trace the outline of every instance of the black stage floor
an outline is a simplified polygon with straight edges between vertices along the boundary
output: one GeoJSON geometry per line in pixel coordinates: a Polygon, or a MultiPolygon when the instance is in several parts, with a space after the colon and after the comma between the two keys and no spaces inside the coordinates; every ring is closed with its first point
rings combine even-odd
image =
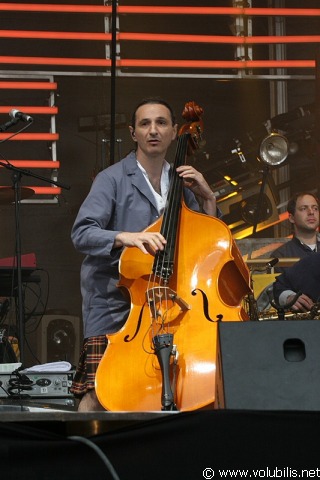
{"type": "Polygon", "coordinates": [[[320,478],[320,449],[319,444],[320,422],[320,323],[311,321],[295,322],[267,322],[248,322],[242,327],[233,322],[220,328],[220,341],[217,377],[221,385],[218,391],[218,409],[187,412],[106,412],[78,413],[72,405],[56,405],[43,399],[24,401],[21,405],[4,399],[0,403],[0,465],[1,479],[46,480],[96,479],[131,480],[156,480],[240,478],[320,478]]]}
{"type": "Polygon", "coordinates": [[[31,480],[84,479],[99,475],[99,479],[151,479],[155,480],[219,478],[320,478],[319,434],[320,428],[320,411],[280,411],[220,410],[185,412],[140,412],[134,413],[120,412],[82,413],[49,409],[45,411],[0,411],[0,442],[1,478],[31,480]]]}

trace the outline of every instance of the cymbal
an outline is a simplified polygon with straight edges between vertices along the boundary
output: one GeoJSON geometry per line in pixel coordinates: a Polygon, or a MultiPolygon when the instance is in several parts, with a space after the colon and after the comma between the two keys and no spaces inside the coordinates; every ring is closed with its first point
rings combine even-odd
{"type": "MultiPolygon", "coordinates": [[[[13,188],[14,187],[0,187],[0,205],[4,205],[14,203],[15,199],[15,192],[13,188]]],[[[27,187],[21,187],[20,190],[20,199],[22,200],[31,197],[36,192],[32,189],[27,187]]]]}

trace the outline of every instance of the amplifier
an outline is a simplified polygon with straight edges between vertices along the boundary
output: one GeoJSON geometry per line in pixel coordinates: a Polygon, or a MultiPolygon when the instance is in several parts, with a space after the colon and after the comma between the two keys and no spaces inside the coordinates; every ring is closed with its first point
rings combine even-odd
{"type": "Polygon", "coordinates": [[[7,398],[18,395],[42,398],[72,397],[70,390],[75,371],[62,372],[64,373],[52,372],[34,372],[26,374],[0,373],[0,398],[6,397],[7,398]]]}

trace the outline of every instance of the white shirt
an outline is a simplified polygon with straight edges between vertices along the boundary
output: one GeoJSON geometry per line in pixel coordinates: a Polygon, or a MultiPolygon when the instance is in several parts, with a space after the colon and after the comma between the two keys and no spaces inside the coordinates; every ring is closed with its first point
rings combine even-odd
{"type": "Polygon", "coordinates": [[[156,192],[151,183],[149,179],[146,171],[142,165],[137,161],[138,166],[142,172],[155,198],[159,215],[161,215],[163,211],[165,206],[169,188],[169,174],[170,166],[168,162],[164,161],[163,167],[161,175],[160,185],[161,191],[161,195],[157,192],[156,192]]]}

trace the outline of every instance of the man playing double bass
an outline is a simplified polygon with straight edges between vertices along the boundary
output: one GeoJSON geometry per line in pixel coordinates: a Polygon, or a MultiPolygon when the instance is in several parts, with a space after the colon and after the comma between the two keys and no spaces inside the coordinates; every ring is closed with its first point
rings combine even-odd
{"type": "MultiPolygon", "coordinates": [[[[124,325],[128,316],[130,305],[117,285],[119,281],[119,259],[124,247],[136,247],[147,255],[163,250],[167,240],[159,232],[143,231],[160,217],[165,206],[169,187],[170,166],[165,159],[167,150],[177,135],[177,126],[172,108],[163,99],[149,98],[141,102],[135,109],[129,129],[136,146],[124,159],[100,172],[96,177],[89,193],[81,206],[73,227],[71,237],[76,249],[86,255],[81,268],[81,285],[84,332],[84,341],[78,366],[71,389],[72,393],[80,399],[78,410],[84,412],[104,409],[98,400],[95,391],[95,374],[107,344],[106,335],[116,332],[124,325]]],[[[201,211],[211,216],[217,216],[216,198],[202,174],[189,165],[178,166],[177,171],[184,184],[184,196],[187,207],[195,211],[201,211]],[[196,196],[201,200],[202,206],[199,206],[196,196]]]]}

